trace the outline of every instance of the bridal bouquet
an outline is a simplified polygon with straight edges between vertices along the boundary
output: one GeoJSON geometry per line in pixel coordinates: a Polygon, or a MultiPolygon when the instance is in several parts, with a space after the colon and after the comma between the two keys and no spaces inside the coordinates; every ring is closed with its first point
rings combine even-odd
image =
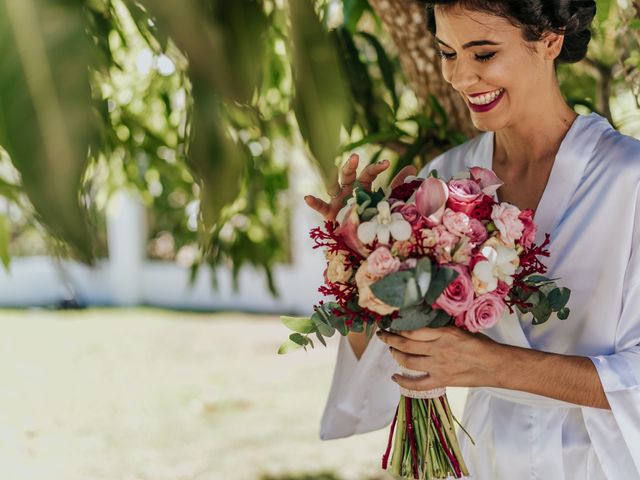
{"type": "MultiPolygon", "coordinates": [[[[493,327],[507,310],[531,313],[534,324],[544,323],[554,312],[560,320],[568,317],[569,289],[556,287],[554,281],[543,276],[546,270],[539,257],[548,256],[549,234],[541,245],[534,245],[536,227],[531,210],[521,210],[511,204],[495,202],[493,195],[502,183],[492,171],[475,166],[445,183],[434,170],[426,179],[411,177],[391,191],[368,192],[358,187],[336,219],[310,231],[316,247],[325,249],[327,266],[320,292],[332,300],[316,305],[310,318],[282,317],[283,323],[294,331],[278,353],[313,345],[312,335],[322,343],[336,331],[345,336],[349,331],[373,333],[375,329],[410,330],[451,325],[474,332],[493,327]]],[[[453,417],[444,389],[425,392],[407,391],[401,388],[401,398],[391,428],[388,445],[382,459],[382,467],[403,478],[426,479],[468,476],[456,437],[453,417]]],[[[404,374],[416,376],[426,374],[401,368],[404,374]]]]}

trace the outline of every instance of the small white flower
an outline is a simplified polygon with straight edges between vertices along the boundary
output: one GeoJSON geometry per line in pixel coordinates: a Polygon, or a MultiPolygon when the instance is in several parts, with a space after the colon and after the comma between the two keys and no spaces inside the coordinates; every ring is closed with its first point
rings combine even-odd
{"type": "Polygon", "coordinates": [[[370,244],[377,238],[380,244],[389,245],[390,236],[399,241],[408,240],[412,232],[411,226],[404,218],[401,213],[391,213],[388,201],[382,201],[377,204],[378,214],[371,221],[365,222],[359,225],[357,233],[359,240],[365,244],[370,244]]]}
{"type": "Polygon", "coordinates": [[[497,288],[498,280],[502,281],[509,285],[513,284],[513,277],[519,265],[519,258],[515,249],[506,247],[495,242],[492,246],[484,246],[481,251],[482,255],[488,260],[478,262],[473,269],[473,274],[474,286],[478,294],[482,294],[490,292],[497,288]]]}

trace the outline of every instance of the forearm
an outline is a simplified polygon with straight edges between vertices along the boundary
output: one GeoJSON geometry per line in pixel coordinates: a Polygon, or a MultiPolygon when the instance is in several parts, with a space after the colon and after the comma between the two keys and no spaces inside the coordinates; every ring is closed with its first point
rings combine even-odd
{"type": "Polygon", "coordinates": [[[611,409],[595,367],[590,359],[586,357],[563,355],[543,352],[505,345],[501,345],[501,362],[492,383],[497,387],[523,391],[548,397],[567,402],[596,408],[611,409]]]}

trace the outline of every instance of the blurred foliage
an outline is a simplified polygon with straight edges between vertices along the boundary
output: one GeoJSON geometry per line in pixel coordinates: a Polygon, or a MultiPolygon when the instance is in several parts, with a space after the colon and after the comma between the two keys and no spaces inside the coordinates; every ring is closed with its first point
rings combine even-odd
{"type": "MultiPolygon", "coordinates": [[[[20,175],[0,167],[0,193],[7,201],[0,205],[0,260],[7,262],[10,238],[28,239],[28,224],[46,233],[45,248],[86,260],[106,254],[104,218],[111,193],[124,187],[138,192],[149,213],[149,257],[176,261],[196,272],[199,265],[230,266],[235,275],[246,264],[264,269],[272,291],[276,290],[271,274],[274,265],[290,260],[290,214],[293,201],[289,178],[296,147],[302,146],[330,190],[335,186],[336,165],[353,150],[364,151],[367,163],[386,157],[395,165],[388,175],[411,163],[418,165],[463,140],[436,98],[417,99],[400,66],[400,54],[367,0],[182,0],[0,0],[2,67],[0,71],[0,141],[20,175]]],[[[558,69],[563,92],[576,108],[598,111],[621,125],[627,118],[613,118],[616,102],[630,94],[637,105],[640,97],[640,2],[601,1],[588,60],[558,69]]],[[[24,249],[14,248],[12,254],[26,253],[24,249]]]]}

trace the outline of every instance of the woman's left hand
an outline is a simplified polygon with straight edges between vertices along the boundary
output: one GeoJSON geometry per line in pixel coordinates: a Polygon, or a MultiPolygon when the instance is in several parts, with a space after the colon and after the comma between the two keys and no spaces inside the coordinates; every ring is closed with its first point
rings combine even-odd
{"type": "Polygon", "coordinates": [[[503,350],[505,346],[492,340],[483,334],[474,334],[451,326],[439,328],[423,328],[412,331],[399,331],[392,333],[388,331],[378,331],[377,335],[385,343],[389,345],[393,357],[398,364],[409,369],[425,372],[429,375],[421,378],[413,378],[395,374],[393,380],[404,388],[421,391],[450,386],[466,387],[497,386],[497,377],[501,363],[505,361],[503,350]]]}

